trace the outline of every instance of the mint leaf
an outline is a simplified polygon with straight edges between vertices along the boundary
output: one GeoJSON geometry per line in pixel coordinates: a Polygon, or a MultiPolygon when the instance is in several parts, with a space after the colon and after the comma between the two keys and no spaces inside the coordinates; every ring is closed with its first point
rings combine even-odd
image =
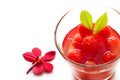
{"type": "Polygon", "coordinates": [[[87,29],[92,30],[92,17],[90,13],[88,11],[84,10],[83,10],[80,15],[80,18],[81,22],[87,29]]]}
{"type": "Polygon", "coordinates": [[[94,29],[94,34],[96,34],[104,28],[108,21],[107,14],[107,12],[104,13],[104,14],[97,19],[94,29]]]}

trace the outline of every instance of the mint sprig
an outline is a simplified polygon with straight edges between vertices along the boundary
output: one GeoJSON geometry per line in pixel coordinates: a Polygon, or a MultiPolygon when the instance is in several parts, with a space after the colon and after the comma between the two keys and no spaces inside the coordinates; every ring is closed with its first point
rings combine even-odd
{"type": "Polygon", "coordinates": [[[83,10],[80,15],[80,18],[81,22],[87,29],[92,30],[92,17],[90,13],[88,11],[84,10],[83,10]]]}
{"type": "Polygon", "coordinates": [[[98,18],[95,24],[94,30],[94,34],[96,34],[104,28],[108,21],[107,14],[107,13],[106,11],[103,15],[98,18]]]}
{"type": "Polygon", "coordinates": [[[92,23],[92,17],[90,13],[88,11],[84,10],[82,12],[81,10],[80,16],[80,20],[81,22],[87,29],[92,30],[93,30],[93,33],[94,34],[96,34],[103,29],[104,29],[108,21],[107,12],[106,12],[97,19],[95,24],[94,29],[91,28],[93,28],[92,25],[93,21],[92,23]]]}

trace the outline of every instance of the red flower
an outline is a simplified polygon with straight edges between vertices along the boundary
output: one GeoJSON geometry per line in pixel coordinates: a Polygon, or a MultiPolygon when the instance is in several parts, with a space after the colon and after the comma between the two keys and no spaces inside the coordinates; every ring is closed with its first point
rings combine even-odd
{"type": "Polygon", "coordinates": [[[38,48],[34,48],[33,47],[32,52],[25,52],[23,55],[24,59],[30,62],[32,62],[33,65],[32,66],[27,72],[27,75],[32,69],[33,71],[33,73],[37,75],[41,74],[45,71],[46,72],[51,72],[53,69],[53,65],[50,63],[48,62],[54,59],[55,57],[55,53],[57,52],[53,51],[50,51],[46,53],[42,58],[41,55],[41,50],[38,48]]]}

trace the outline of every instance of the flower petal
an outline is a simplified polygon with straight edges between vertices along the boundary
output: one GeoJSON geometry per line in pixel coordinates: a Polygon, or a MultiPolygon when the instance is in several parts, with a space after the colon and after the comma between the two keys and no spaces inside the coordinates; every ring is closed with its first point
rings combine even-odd
{"type": "Polygon", "coordinates": [[[42,63],[39,63],[35,65],[32,70],[34,71],[32,72],[36,75],[39,75],[43,73],[44,70],[43,65],[42,63]]]}
{"type": "Polygon", "coordinates": [[[54,59],[55,57],[56,52],[54,51],[50,51],[48,52],[43,56],[43,60],[46,61],[50,61],[54,59]]]}
{"type": "Polygon", "coordinates": [[[34,62],[36,59],[36,57],[33,53],[29,52],[25,52],[23,55],[24,59],[30,62],[34,62]]]}
{"type": "Polygon", "coordinates": [[[46,72],[51,72],[53,69],[53,65],[51,63],[45,62],[43,63],[44,69],[46,72]]]}
{"type": "Polygon", "coordinates": [[[41,50],[38,48],[33,48],[32,51],[33,54],[37,57],[41,56],[41,50]]]}

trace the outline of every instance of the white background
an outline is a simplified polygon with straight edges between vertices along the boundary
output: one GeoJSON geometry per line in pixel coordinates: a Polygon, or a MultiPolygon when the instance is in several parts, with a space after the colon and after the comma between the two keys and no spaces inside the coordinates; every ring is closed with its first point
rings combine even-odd
{"type": "MultiPolygon", "coordinates": [[[[54,30],[57,23],[61,16],[67,11],[73,7],[86,3],[92,3],[103,4],[108,5],[119,10],[120,10],[119,2],[114,0],[0,0],[0,80],[73,80],[71,70],[67,63],[65,61],[58,52],[55,46],[54,41],[54,30]],[[46,54],[44,53],[51,50],[55,50],[56,51],[56,55],[55,59],[51,62],[54,66],[54,69],[52,73],[48,74],[44,73],[43,75],[37,76],[36,76],[32,73],[31,73],[28,75],[26,75],[27,68],[28,69],[31,65],[30,63],[24,60],[22,54],[27,51],[32,51],[30,50],[34,47],[38,47],[42,50],[42,54],[46,54]]],[[[118,65],[117,70],[118,73],[120,69],[118,65]]],[[[117,76],[120,76],[120,74],[117,74],[117,76]]],[[[118,77],[116,80],[119,79],[118,77]]]]}

